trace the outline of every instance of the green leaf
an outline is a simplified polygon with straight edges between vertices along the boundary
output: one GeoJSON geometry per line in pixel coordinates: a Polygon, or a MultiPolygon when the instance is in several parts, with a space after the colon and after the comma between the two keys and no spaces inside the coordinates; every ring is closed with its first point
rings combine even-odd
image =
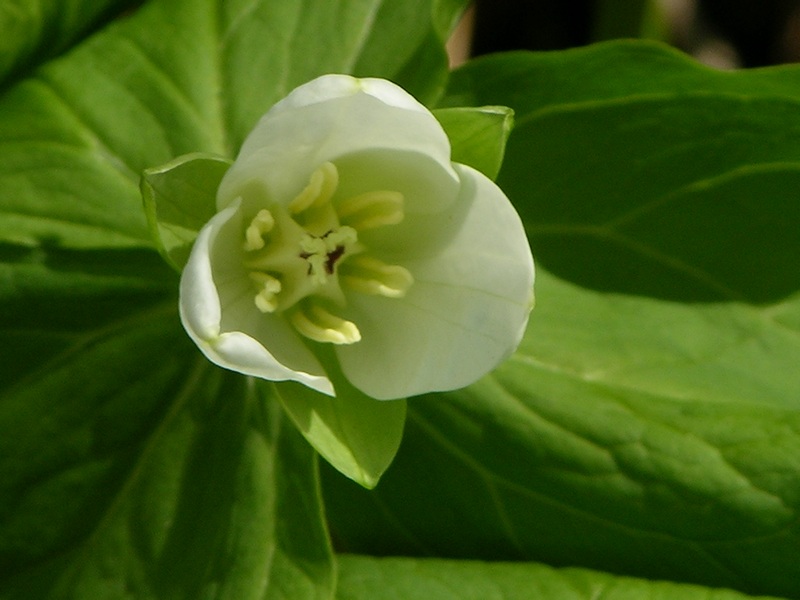
{"type": "Polygon", "coordinates": [[[406,400],[378,401],[360,392],[345,379],[335,361],[327,361],[326,369],[334,385],[337,394],[335,398],[317,392],[303,385],[291,382],[281,382],[273,385],[276,394],[281,400],[285,409],[295,424],[311,445],[338,471],[368,489],[374,488],[396,455],[402,439],[406,415],[406,400]]]}
{"type": "Polygon", "coordinates": [[[539,263],[563,278],[597,289],[685,301],[736,301],[765,305],[785,299],[800,287],[800,272],[794,266],[798,251],[796,231],[800,211],[792,193],[800,164],[800,151],[791,132],[799,126],[800,72],[796,67],[725,74],[701,66],[659,45],[623,43],[604,44],[591,49],[542,56],[517,54],[504,61],[482,60],[460,74],[453,84],[453,98],[461,102],[507,101],[517,113],[517,126],[510,139],[500,183],[518,205],[532,238],[539,263]],[[490,73],[494,73],[490,85],[482,81],[490,73]]]}
{"type": "Polygon", "coordinates": [[[538,564],[489,563],[473,561],[420,560],[401,558],[378,559],[353,555],[340,556],[340,580],[336,595],[339,600],[364,600],[376,598],[424,598],[428,600],[483,600],[490,598],[509,600],[592,600],[599,598],[606,600],[744,600],[754,597],[727,590],[620,577],[582,569],[556,569],[538,564]]]}
{"type": "MultiPolygon", "coordinates": [[[[347,551],[495,559],[524,559],[577,565],[647,577],[733,588],[750,592],[796,596],[798,538],[796,457],[800,451],[800,418],[795,411],[703,401],[702,397],[679,400],[594,381],[561,365],[545,363],[532,336],[524,349],[489,378],[463,391],[412,402],[403,447],[378,489],[367,495],[333,477],[326,478],[328,512],[334,534],[347,551]]],[[[567,309],[561,317],[568,320],[577,314],[567,309]]],[[[546,283],[539,290],[552,291],[546,283]]]]}
{"type": "Polygon", "coordinates": [[[800,596],[800,462],[800,270],[799,148],[793,133],[800,129],[800,70],[796,67],[734,73],[715,73],[659,45],[624,42],[565,52],[485,58],[465,67],[454,78],[446,104],[508,104],[517,118],[498,181],[521,211],[537,261],[537,306],[519,351],[489,377],[464,390],[411,401],[403,448],[379,488],[369,494],[326,476],[329,519],[341,546],[351,552],[529,560],[574,565],[637,576],[794,597],[800,596]]]}
{"type": "Polygon", "coordinates": [[[507,140],[513,126],[513,110],[500,106],[487,106],[478,108],[451,108],[434,110],[434,114],[449,137],[452,149],[452,160],[475,168],[491,179],[495,179],[502,164],[507,140]]]}
{"type": "Polygon", "coordinates": [[[0,82],[5,82],[10,75],[16,74],[39,61],[49,58],[62,51],[110,15],[136,3],[132,0],[6,0],[0,7],[0,29],[3,33],[0,43],[0,82]]]}
{"type": "Polygon", "coordinates": [[[76,250],[52,247],[30,248],[0,243],[0,340],[0,392],[71,346],[80,352],[88,339],[88,332],[100,330],[141,311],[146,313],[163,302],[178,302],[174,298],[175,277],[158,256],[151,252],[138,249],[96,250],[76,250]]]}
{"type": "Polygon", "coordinates": [[[231,163],[230,159],[195,153],[179,157],[162,166],[145,170],[140,185],[149,227],[157,248],[165,259],[180,272],[187,260],[197,234],[216,212],[216,192],[221,180],[231,163]]]}
{"type": "Polygon", "coordinates": [[[600,0],[595,8],[594,13],[593,33],[592,37],[594,41],[609,40],[619,38],[641,38],[667,41],[670,36],[670,29],[664,9],[656,0],[600,0]]]}
{"type": "Polygon", "coordinates": [[[445,42],[457,25],[463,14],[470,4],[470,0],[434,0],[432,4],[433,18],[434,29],[439,33],[442,42],[445,42]]]}
{"type": "MultiPolygon", "coordinates": [[[[469,0],[396,0],[377,4],[375,19],[371,29],[362,42],[363,48],[352,69],[354,75],[363,77],[374,76],[390,79],[408,91],[424,104],[431,105],[442,95],[446,82],[448,61],[444,45],[449,32],[457,23],[457,18],[467,5],[469,0]],[[399,23],[413,23],[423,25],[411,27],[406,26],[398,27],[399,23]]],[[[321,52],[326,53],[329,48],[324,48],[321,52]]]]}
{"type": "Polygon", "coordinates": [[[126,597],[142,599],[218,597],[247,599],[282,597],[325,598],[333,592],[332,564],[320,508],[313,453],[282,417],[275,399],[260,397],[249,380],[225,374],[198,357],[176,326],[172,302],[167,310],[145,313],[105,329],[53,359],[4,392],[0,398],[0,573],[0,595],[4,598],[75,598],[126,597]]]}

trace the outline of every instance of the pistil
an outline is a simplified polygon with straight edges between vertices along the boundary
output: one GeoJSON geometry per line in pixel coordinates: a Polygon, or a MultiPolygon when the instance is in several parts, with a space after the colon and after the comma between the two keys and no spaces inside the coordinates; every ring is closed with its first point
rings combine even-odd
{"type": "Polygon", "coordinates": [[[307,234],[300,240],[301,257],[309,262],[308,274],[318,286],[325,284],[329,276],[334,274],[336,265],[357,242],[357,232],[351,227],[343,226],[320,237],[307,234]]]}

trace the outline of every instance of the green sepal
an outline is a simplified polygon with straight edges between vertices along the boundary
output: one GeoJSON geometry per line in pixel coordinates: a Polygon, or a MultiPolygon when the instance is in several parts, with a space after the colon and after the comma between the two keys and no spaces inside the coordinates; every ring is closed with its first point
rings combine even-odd
{"type": "Polygon", "coordinates": [[[452,151],[451,158],[454,162],[465,164],[474,168],[493,180],[497,177],[502,164],[507,140],[514,124],[514,110],[503,106],[484,106],[482,107],[466,107],[437,109],[432,111],[449,137],[452,151]]]}
{"type": "Polygon", "coordinates": [[[140,183],[145,212],[152,237],[158,250],[169,264],[179,271],[183,269],[199,230],[207,223],[216,212],[216,194],[220,181],[232,162],[224,157],[202,153],[191,153],[177,158],[161,166],[145,170],[140,183]]]}
{"type": "Polygon", "coordinates": [[[309,443],[335,468],[344,475],[367,489],[373,489],[393,460],[399,448],[403,435],[407,406],[406,399],[382,401],[369,397],[351,385],[342,374],[334,360],[324,362],[336,392],[336,397],[330,397],[295,382],[281,382],[271,384],[289,416],[309,443]]]}

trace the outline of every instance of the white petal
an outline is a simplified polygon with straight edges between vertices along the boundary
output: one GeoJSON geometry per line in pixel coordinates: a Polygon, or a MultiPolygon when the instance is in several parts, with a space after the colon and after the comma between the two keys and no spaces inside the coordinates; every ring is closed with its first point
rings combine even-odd
{"type": "MultiPolygon", "coordinates": [[[[420,153],[389,149],[380,149],[351,154],[337,161],[340,181],[337,197],[344,200],[361,194],[378,190],[385,190],[402,193],[404,200],[404,212],[408,215],[427,215],[440,212],[456,200],[460,186],[458,177],[452,169],[445,171],[438,162],[420,153]]],[[[393,227],[379,231],[381,236],[388,234],[400,234],[402,227],[398,229],[393,227]]]]}
{"type": "Polygon", "coordinates": [[[402,300],[350,293],[347,317],[356,323],[363,337],[359,343],[336,349],[345,375],[354,385],[367,394],[379,399],[390,399],[428,392],[455,389],[470,384],[491,370],[514,350],[522,337],[533,301],[533,262],[524,229],[516,211],[500,189],[490,180],[472,168],[456,165],[463,185],[457,203],[447,219],[437,220],[441,227],[440,234],[448,242],[433,255],[425,257],[415,256],[401,264],[411,272],[416,281],[402,300]]]}
{"type": "Polygon", "coordinates": [[[231,206],[215,215],[203,228],[196,239],[191,253],[182,273],[180,285],[180,299],[179,303],[181,320],[186,330],[195,342],[209,340],[218,336],[220,332],[221,310],[218,294],[213,277],[209,249],[221,227],[233,218],[238,218],[239,204],[231,206]]]}
{"type": "Polygon", "coordinates": [[[374,78],[356,78],[348,75],[338,74],[327,74],[319,77],[296,88],[282,100],[274,105],[272,110],[276,112],[315,104],[336,98],[348,96],[358,93],[365,93],[378,99],[389,106],[426,113],[430,112],[420,103],[401,87],[384,79],[374,78]]]}
{"type": "MultiPolygon", "coordinates": [[[[368,150],[389,150],[425,156],[441,173],[440,178],[455,178],[450,162],[449,140],[435,117],[404,90],[387,81],[374,79],[360,80],[344,75],[327,75],[314,80],[298,88],[271,109],[260,121],[244,143],[238,158],[222,180],[217,199],[218,209],[224,208],[240,196],[244,198],[246,214],[251,211],[250,203],[289,202],[307,183],[312,171],[323,162],[368,150]]],[[[446,196],[437,200],[442,208],[453,199],[446,196]]]]}
{"type": "Polygon", "coordinates": [[[271,380],[291,380],[300,382],[326,394],[333,395],[333,388],[320,363],[305,346],[291,327],[278,317],[261,314],[254,305],[251,287],[241,262],[242,222],[240,204],[236,202],[213,217],[199,234],[183,272],[180,287],[180,316],[185,329],[208,359],[220,366],[245,374],[271,380]]]}

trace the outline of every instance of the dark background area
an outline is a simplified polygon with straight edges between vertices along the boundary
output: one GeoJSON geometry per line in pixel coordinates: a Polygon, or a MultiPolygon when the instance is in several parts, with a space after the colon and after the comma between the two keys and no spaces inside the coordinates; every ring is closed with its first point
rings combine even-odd
{"type": "MultiPolygon", "coordinates": [[[[664,17],[664,40],[702,59],[706,52],[721,52],[722,67],[752,67],[800,61],[800,0],[663,0],[658,3],[659,11],[664,17]]],[[[631,0],[477,0],[472,55],[517,49],[552,50],[579,46],[610,37],[608,27],[603,31],[597,31],[600,19],[613,21],[614,10],[625,11],[627,15],[620,14],[620,22],[647,3],[631,0]]],[[[625,32],[625,24],[620,24],[621,37],[636,37],[636,31],[625,32]]],[[[711,54],[707,62],[714,64],[715,58],[711,54]]]]}

